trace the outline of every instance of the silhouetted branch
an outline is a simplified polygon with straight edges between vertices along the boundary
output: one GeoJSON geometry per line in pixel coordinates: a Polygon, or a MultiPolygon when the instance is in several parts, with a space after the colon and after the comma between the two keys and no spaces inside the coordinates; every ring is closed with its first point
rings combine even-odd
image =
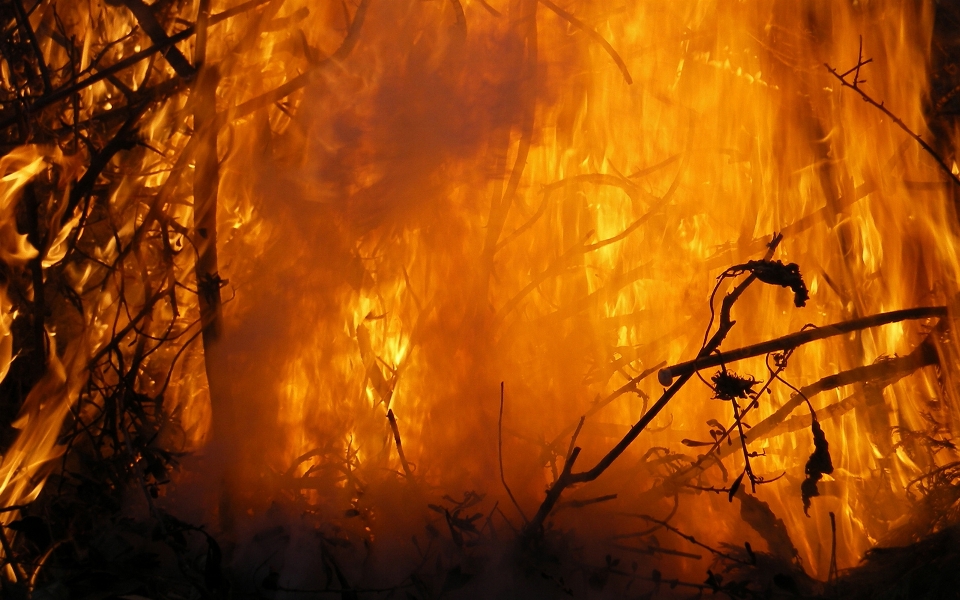
{"type": "Polygon", "coordinates": [[[580,508],[609,501],[614,500],[618,497],[618,494],[609,494],[601,496],[582,500],[576,499],[564,502],[559,504],[557,508],[563,508],[567,507],[572,508],[580,508]]]}
{"type": "Polygon", "coordinates": [[[869,316],[806,330],[757,344],[721,353],[714,354],[679,363],[661,370],[657,376],[661,384],[669,385],[673,378],[704,369],[718,366],[744,359],[780,351],[790,350],[810,342],[865,329],[907,320],[916,320],[947,316],[947,306],[932,306],[898,310],[869,316]]]}
{"type": "Polygon", "coordinates": [[[409,481],[412,483],[416,483],[412,470],[405,456],[402,446],[400,433],[396,419],[392,409],[388,409],[387,416],[395,441],[398,454],[404,473],[409,481]]]}
{"type": "MultiPolygon", "coordinates": [[[[907,356],[883,360],[871,365],[859,367],[828,376],[801,388],[787,402],[771,415],[751,427],[750,439],[755,442],[765,439],[779,432],[793,431],[809,427],[812,419],[810,415],[788,419],[789,415],[800,405],[822,392],[848,385],[860,384],[875,385],[888,385],[924,366],[936,364],[939,358],[932,336],[946,326],[942,320],[937,328],[907,356]]],[[[730,488],[718,488],[685,483],[705,469],[705,463],[720,464],[719,460],[737,451],[741,445],[741,440],[735,439],[728,445],[721,444],[735,428],[735,423],[715,440],[711,447],[694,462],[671,476],[662,484],[655,486],[651,493],[656,494],[665,485],[669,487],[684,485],[693,489],[718,493],[729,493],[730,488]]],[[[818,410],[820,420],[827,420],[852,409],[857,394],[818,410]]]]}
{"type": "MultiPolygon", "coordinates": [[[[625,393],[638,391],[637,384],[662,367],[666,363],[661,363],[645,370],[613,392],[604,398],[594,402],[588,410],[581,418],[577,425],[572,425],[566,428],[559,433],[550,444],[550,447],[556,447],[562,439],[575,430],[579,431],[582,426],[584,421],[595,414],[625,393]]],[[[570,452],[566,454],[569,456],[570,452]]]]}
{"type": "Polygon", "coordinates": [[[503,15],[494,8],[485,0],[478,0],[482,7],[485,9],[491,14],[496,17],[500,17],[503,15]]]}
{"type": "Polygon", "coordinates": [[[460,0],[449,0],[452,7],[453,7],[456,17],[456,24],[462,35],[466,36],[467,30],[467,25],[463,7],[460,0]]]}
{"type": "Polygon", "coordinates": [[[502,484],[512,502],[519,512],[525,523],[529,522],[524,512],[515,498],[506,481],[503,466],[503,438],[502,433],[504,401],[504,383],[501,381],[500,390],[500,403],[498,423],[498,448],[499,470],[502,484]]]}
{"type": "Polygon", "coordinates": [[[715,555],[730,561],[746,565],[752,564],[748,562],[718,550],[704,543],[697,540],[694,536],[686,534],[668,523],[644,514],[634,515],[642,519],[655,524],[679,536],[693,544],[705,549],[715,555]]]}
{"type": "Polygon", "coordinates": [[[189,80],[196,74],[196,70],[189,62],[180,50],[172,43],[168,43],[169,38],[163,27],[157,20],[152,9],[141,0],[123,0],[124,4],[133,14],[154,45],[162,45],[166,46],[160,53],[174,69],[180,77],[189,80]]]}
{"type": "Polygon", "coordinates": [[[21,0],[11,0],[16,14],[16,19],[18,23],[33,51],[37,62],[37,66],[44,84],[44,88],[45,92],[49,92],[52,88],[49,70],[34,31],[30,23],[28,14],[24,8],[21,0]]]}
{"type": "Polygon", "coordinates": [[[860,49],[857,65],[843,73],[839,73],[827,63],[823,63],[829,73],[841,82],[842,86],[849,88],[859,94],[864,101],[878,109],[887,116],[900,128],[918,143],[937,163],[941,169],[955,184],[960,185],[960,176],[954,173],[941,156],[918,134],[909,128],[904,122],[885,106],[884,102],[879,102],[875,100],[859,87],[861,80],[859,79],[860,69],[865,65],[873,61],[870,59],[864,60],[862,52],[862,38],[861,36],[860,49]],[[854,79],[850,82],[846,76],[854,72],[854,79]]]}
{"type": "MultiPolygon", "coordinates": [[[[576,474],[572,474],[572,468],[580,451],[579,447],[575,448],[558,479],[549,490],[538,511],[524,530],[525,537],[529,538],[540,535],[544,522],[556,504],[564,490],[570,486],[595,480],[618,458],[622,455],[638,436],[672,399],[692,376],[693,370],[679,376],[675,382],[664,392],[659,400],[648,410],[616,445],[591,469],[576,474]]],[[[731,317],[731,311],[734,304],[752,283],[758,279],[756,273],[752,272],[746,278],[724,297],[721,306],[718,329],[700,351],[697,357],[706,357],[717,350],[735,323],[731,317]]],[[[769,260],[782,239],[777,235],[771,242],[764,260],[769,260]]]]}

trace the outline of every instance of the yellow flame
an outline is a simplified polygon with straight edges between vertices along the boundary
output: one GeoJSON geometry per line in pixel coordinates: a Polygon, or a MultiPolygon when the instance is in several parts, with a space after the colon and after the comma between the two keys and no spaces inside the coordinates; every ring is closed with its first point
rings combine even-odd
{"type": "MultiPolygon", "coordinates": [[[[678,2],[569,3],[577,22],[532,0],[505,2],[501,19],[476,2],[463,2],[465,26],[452,3],[382,2],[370,9],[352,55],[317,73],[309,86],[224,125],[219,203],[221,272],[231,284],[221,356],[207,356],[207,370],[225,375],[224,414],[212,414],[200,357],[179,366],[170,394],[185,416],[194,448],[207,438],[209,420],[225,419],[237,461],[257,473],[282,473],[310,450],[367,482],[400,469],[385,412],[392,407],[418,478],[443,490],[480,489],[498,495],[498,382],[506,381],[505,472],[524,506],[535,507],[564,457],[572,423],[592,411],[577,441],[586,466],[604,454],[662,391],[652,377],[601,409],[597,402],[655,364],[690,359],[699,350],[711,312],[706,302],[723,269],[761,257],[774,232],[785,233],[776,258],[799,264],[812,293],[807,309],[795,309],[788,290],[756,285],[739,300],[725,349],[758,342],[802,329],[899,308],[953,302],[960,273],[951,192],[933,161],[883,115],[829,75],[824,62],[842,71],[857,63],[860,35],[869,58],[863,88],[923,134],[931,10],[895,3],[678,2]],[[621,69],[596,36],[618,51],[621,69]]],[[[959,407],[928,369],[876,391],[854,384],[813,397],[838,468],[805,518],[798,490],[812,442],[806,407],[752,446],[755,468],[773,482],[753,490],[784,522],[807,567],[823,578],[829,567],[829,510],[838,514],[838,562],[850,566],[896,522],[871,504],[866,485],[882,473],[894,483],[886,503],[901,502],[908,481],[952,453],[921,458],[902,433],[924,428],[924,398],[939,396],[944,417],[959,407]]],[[[341,6],[290,1],[220,25],[207,54],[222,74],[217,107],[226,112],[286,83],[334,54],[351,22],[341,6]]],[[[698,451],[681,440],[704,440],[712,420],[730,426],[731,408],[694,380],[633,447],[592,489],[619,493],[619,508],[648,499],[671,465],[696,461],[698,451]]],[[[912,321],[803,347],[793,354],[784,376],[795,387],[913,350],[928,331],[912,321]]],[[[44,166],[42,151],[24,147],[0,161],[0,259],[23,262],[36,255],[12,224],[18,190],[44,166]]],[[[743,534],[727,500],[687,486],[678,519],[699,539],[727,541],[743,534]]],[[[129,182],[161,194],[174,241],[190,240],[194,202],[169,171],[160,169],[129,182]]],[[[725,450],[723,468],[710,464],[698,487],[723,487],[744,468],[741,454],[725,450]]],[[[189,108],[171,101],[142,128],[148,139],[162,139],[189,108]]],[[[755,426],[791,399],[794,390],[776,382],[748,420],[755,426]]],[[[107,289],[99,299],[104,315],[88,317],[91,340],[101,340],[117,307],[117,289],[107,289]]],[[[47,374],[60,412],[73,385],[69,365],[47,374]]],[[[45,248],[44,264],[59,261],[75,219],[45,248]]],[[[769,373],[763,357],[729,366],[761,380],[769,373]]],[[[108,103],[106,83],[84,91],[84,105],[108,103]]],[[[3,463],[10,484],[21,481],[16,461],[35,463],[11,453],[3,463]]],[[[43,422],[37,454],[49,461],[51,424],[43,422]]],[[[173,153],[185,150],[189,132],[177,130],[166,143],[173,153]]],[[[120,206],[137,200],[126,186],[110,200],[120,206]]],[[[112,240],[94,252],[103,261],[119,252],[112,240]]],[[[316,489],[315,496],[343,500],[344,491],[316,489]]],[[[569,511],[556,517],[567,526],[579,519],[569,511]]],[[[84,38],[83,64],[89,60],[92,36],[84,38]]],[[[121,233],[127,239],[137,224],[134,216],[121,233]]],[[[657,500],[641,510],[655,512],[666,506],[657,500]]]]}

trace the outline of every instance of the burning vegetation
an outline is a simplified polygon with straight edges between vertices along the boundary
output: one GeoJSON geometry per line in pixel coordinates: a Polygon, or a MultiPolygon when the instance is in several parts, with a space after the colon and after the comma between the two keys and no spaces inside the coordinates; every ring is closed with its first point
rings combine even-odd
{"type": "Polygon", "coordinates": [[[875,1],[553,0],[6,0],[0,12],[0,596],[14,599],[413,598],[948,597],[960,590],[960,349],[955,336],[960,283],[960,172],[955,159],[960,102],[960,13],[948,3],[875,1]]]}

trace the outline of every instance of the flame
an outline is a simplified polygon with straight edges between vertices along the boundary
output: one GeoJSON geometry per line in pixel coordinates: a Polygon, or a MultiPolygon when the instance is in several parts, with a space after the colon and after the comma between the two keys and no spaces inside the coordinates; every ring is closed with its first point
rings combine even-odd
{"type": "MultiPolygon", "coordinates": [[[[864,90],[925,136],[926,64],[934,9],[898,3],[628,2],[617,6],[512,0],[491,11],[486,3],[394,1],[353,8],[293,1],[274,3],[216,25],[205,58],[222,75],[215,102],[220,113],[219,256],[225,287],[224,336],[203,358],[195,346],[175,365],[168,395],[184,426],[184,447],[220,455],[243,472],[226,488],[261,509],[260,481],[330,514],[362,505],[367,536],[380,535],[395,487],[383,482],[404,472],[385,412],[394,411],[414,477],[430,490],[480,490],[508,504],[500,484],[497,437],[503,433],[504,476],[529,515],[562,465],[574,425],[589,412],[577,441],[585,467],[604,455],[662,391],[652,376],[601,408],[601,401],[646,370],[695,357],[712,313],[707,300],[725,268],[761,257],[774,232],[785,234],[775,259],[798,264],[811,290],[807,308],[796,309],[788,290],[756,285],[739,300],[725,348],[744,346],[800,330],[905,307],[953,303],[960,273],[952,191],[933,159],[892,121],[829,75],[824,63],[843,71],[856,64],[862,35],[864,90]],[[301,76],[309,85],[276,99],[269,94],[301,76]],[[506,387],[502,432],[498,420],[500,380],[506,387]],[[359,36],[346,57],[339,49],[355,28],[359,36]],[[308,489],[295,488],[307,472],[319,479],[308,489]]],[[[849,567],[891,530],[907,504],[905,487],[930,468],[956,458],[950,449],[927,457],[904,435],[937,421],[953,433],[958,398],[928,367],[879,389],[849,384],[811,397],[836,466],[806,518],[798,491],[813,444],[806,407],[750,445],[755,469],[771,482],[750,490],[782,520],[809,573],[828,577],[831,512],[837,514],[837,562],[849,567]]],[[[734,447],[678,489],[665,489],[673,469],[697,461],[698,449],[682,440],[709,440],[710,421],[732,425],[731,407],[693,380],[619,461],[596,482],[567,494],[581,500],[617,493],[613,507],[557,512],[558,527],[589,527],[599,537],[639,530],[629,513],[667,514],[678,498],[677,523],[700,540],[743,542],[737,505],[703,490],[728,486],[745,465],[734,447]]],[[[24,405],[20,438],[4,457],[2,499],[12,505],[37,495],[39,466],[57,456],[55,433],[80,387],[82,365],[108,341],[120,289],[116,280],[103,290],[78,345],[51,354],[49,371],[24,405]]],[[[118,237],[128,243],[146,217],[136,205],[136,188],[154,193],[174,245],[192,244],[193,197],[179,178],[192,170],[190,131],[176,125],[193,108],[171,101],[151,113],[141,133],[164,156],[139,160],[111,202],[127,220],[118,237]]],[[[774,382],[748,420],[752,426],[772,417],[802,387],[838,372],[909,354],[927,335],[929,323],[902,322],[804,346],[791,355],[782,382],[774,382]]],[[[23,186],[50,162],[38,148],[21,148],[0,159],[0,251],[5,262],[22,264],[42,252],[44,267],[60,261],[83,216],[73,214],[46,249],[33,249],[16,230],[12,208],[23,186]]],[[[10,364],[9,300],[3,296],[0,364],[10,364]]],[[[766,357],[730,364],[740,374],[768,377],[766,357]]],[[[84,90],[85,107],[110,103],[106,84],[84,90]]],[[[196,296],[175,291],[184,312],[197,312],[196,296]]],[[[107,263],[122,250],[109,241],[96,256],[107,263]]],[[[73,273],[77,287],[90,290],[90,271],[73,273]]],[[[188,252],[177,257],[180,273],[192,273],[188,252]]],[[[122,32],[132,21],[117,17],[107,30],[122,32]]],[[[96,41],[90,33],[82,45],[85,64],[96,41]]]]}
{"type": "MultiPolygon", "coordinates": [[[[258,407],[237,408],[241,438],[280,466],[315,448],[327,448],[329,461],[353,447],[364,478],[387,465],[400,472],[383,413],[393,408],[418,477],[441,489],[476,488],[499,494],[495,447],[498,380],[506,381],[505,469],[530,511],[562,461],[543,446],[628,379],[663,360],[674,363],[694,355],[709,316],[706,300],[720,270],[759,257],[774,231],[787,233],[777,258],[800,265],[811,286],[811,304],[799,311],[781,289],[751,290],[735,308],[738,325],[724,346],[735,347],[860,315],[947,301],[955,294],[958,267],[947,186],[936,184],[918,195],[905,181],[942,181],[929,159],[874,109],[839,87],[822,66],[855,64],[860,33],[871,63],[868,89],[916,130],[923,131],[924,50],[932,15],[884,5],[857,8],[835,5],[813,12],[777,3],[726,5],[690,2],[669,11],[641,1],[614,12],[575,3],[569,9],[581,26],[542,4],[511,2],[507,17],[496,19],[477,3],[464,3],[466,35],[451,4],[398,3],[371,8],[355,53],[287,106],[232,123],[220,211],[239,233],[222,247],[231,280],[245,286],[225,316],[231,398],[257,397],[258,407]],[[617,50],[634,82],[628,85],[620,68],[582,27],[589,28],[617,50]],[[278,132],[271,154],[261,150],[266,127],[278,132]]],[[[878,408],[837,411],[822,417],[838,468],[808,520],[798,508],[803,466],[813,448],[808,427],[770,436],[754,444],[756,467],[768,478],[787,475],[755,492],[784,520],[806,565],[826,577],[827,511],[838,513],[839,563],[850,566],[883,534],[885,524],[863,520],[865,486],[882,469],[901,488],[922,470],[889,427],[920,428],[920,397],[936,387],[926,371],[884,389],[878,408]]],[[[680,440],[704,438],[709,419],[730,423],[729,408],[692,383],[625,460],[593,487],[629,498],[652,484],[632,466],[652,447],[695,459],[680,440]]],[[[784,377],[796,386],[911,350],[925,333],[914,323],[901,323],[797,350],[784,377]]],[[[647,401],[635,394],[621,397],[588,420],[579,439],[586,465],[604,453],[639,415],[647,401]]],[[[255,83],[239,71],[223,92],[235,105],[281,82],[297,59],[279,42],[261,47],[266,81],[255,83]]],[[[307,43],[325,53],[336,47],[344,16],[320,9],[303,22],[307,43]]],[[[768,417],[794,393],[778,383],[755,411],[754,422],[768,417]]],[[[813,402],[821,410],[859,391],[846,387],[821,394],[813,402]]],[[[736,528],[706,529],[689,515],[684,525],[719,541],[736,528]]],[[[736,370],[761,378],[768,372],[761,358],[736,364],[736,370]]],[[[685,501],[719,515],[730,511],[702,495],[685,501]]],[[[724,486],[719,468],[704,474],[703,485],[724,486]]],[[[659,394],[655,382],[646,379],[638,390],[648,397],[659,394]]],[[[726,469],[735,474],[743,461],[729,452],[726,469]]]]}
{"type": "MultiPolygon", "coordinates": [[[[33,501],[39,494],[46,478],[53,468],[51,462],[62,454],[64,448],[59,442],[60,429],[70,408],[75,402],[85,376],[86,338],[75,339],[59,356],[53,343],[49,349],[46,371],[29,391],[12,426],[20,432],[4,453],[0,462],[0,505],[11,508],[0,515],[0,523],[6,526],[17,518],[17,507],[33,501]]],[[[17,229],[16,208],[25,185],[56,161],[69,168],[70,164],[57,149],[26,146],[15,149],[0,160],[0,255],[7,266],[14,269],[37,257],[39,253],[17,229]]],[[[14,337],[11,329],[15,315],[7,284],[0,291],[0,381],[6,378],[14,358],[14,337]]]]}

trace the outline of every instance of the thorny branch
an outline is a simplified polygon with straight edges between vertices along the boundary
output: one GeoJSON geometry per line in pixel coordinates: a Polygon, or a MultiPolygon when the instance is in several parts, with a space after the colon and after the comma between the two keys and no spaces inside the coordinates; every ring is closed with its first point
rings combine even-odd
{"type": "Polygon", "coordinates": [[[863,90],[859,85],[865,81],[860,78],[860,71],[862,67],[872,62],[872,58],[864,60],[862,39],[861,35],[857,65],[840,74],[836,69],[824,62],[825,67],[831,75],[841,82],[842,86],[850,89],[859,94],[863,101],[875,107],[888,117],[901,129],[918,143],[937,163],[940,168],[956,185],[960,186],[960,178],[946,163],[936,150],[911,129],[885,105],[883,101],[878,102],[863,90]],[[848,78],[851,73],[853,74],[852,80],[848,78]]]}

